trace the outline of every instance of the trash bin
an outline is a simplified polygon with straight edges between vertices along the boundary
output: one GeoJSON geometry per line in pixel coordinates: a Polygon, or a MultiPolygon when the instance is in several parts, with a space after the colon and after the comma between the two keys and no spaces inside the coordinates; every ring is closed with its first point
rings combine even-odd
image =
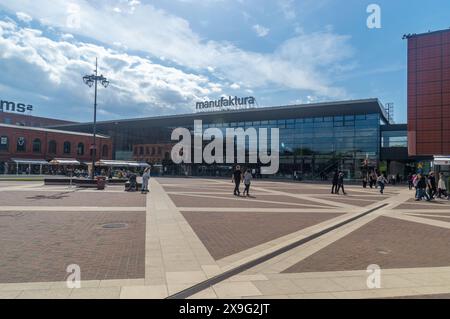
{"type": "Polygon", "coordinates": [[[106,181],[106,177],[97,177],[97,189],[99,190],[103,190],[105,189],[106,181]]]}

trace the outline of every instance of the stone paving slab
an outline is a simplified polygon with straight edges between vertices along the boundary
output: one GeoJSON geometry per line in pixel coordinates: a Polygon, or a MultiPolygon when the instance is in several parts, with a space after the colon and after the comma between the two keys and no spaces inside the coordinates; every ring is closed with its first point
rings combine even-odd
{"type": "Polygon", "coordinates": [[[237,198],[231,195],[233,186],[229,179],[158,178],[151,181],[152,192],[146,196],[136,193],[124,193],[121,187],[110,187],[106,191],[80,190],[70,193],[65,187],[47,187],[39,183],[0,184],[0,241],[7,244],[7,251],[0,250],[0,298],[163,298],[320,230],[364,211],[378,202],[388,202],[388,207],[268,261],[192,296],[198,298],[373,298],[440,295],[444,298],[450,293],[450,267],[448,250],[442,238],[449,238],[446,231],[450,231],[445,204],[433,210],[425,207],[437,205],[410,201],[414,194],[403,187],[388,187],[384,197],[375,189],[364,189],[360,186],[346,185],[347,197],[329,194],[331,185],[254,180],[251,190],[257,199],[237,198]],[[66,289],[64,280],[67,275],[64,262],[68,258],[82,260],[82,289],[66,289]],[[382,268],[382,289],[370,290],[364,287],[367,276],[365,269],[374,255],[382,268]],[[100,221],[129,222],[130,228],[104,231],[97,228],[100,221]],[[283,272],[302,263],[309,263],[314,272],[283,272]],[[401,210],[392,208],[403,202],[421,209],[401,210]],[[11,281],[2,284],[2,270],[11,281]],[[32,213],[36,217],[17,222],[32,213]],[[127,267],[137,260],[140,267],[127,267]],[[327,264],[331,265],[329,271],[323,271],[327,264]],[[360,269],[350,272],[347,267],[360,269]],[[2,268],[4,261],[10,266],[2,268]]]}
{"type": "Polygon", "coordinates": [[[183,215],[194,230],[211,255],[217,260],[283,236],[336,217],[340,216],[340,214],[334,213],[322,213],[318,214],[310,213],[283,213],[282,219],[278,213],[234,212],[230,213],[216,212],[203,213],[189,212],[182,212],[183,215]]]}
{"type": "MultiPolygon", "coordinates": [[[[200,196],[193,196],[173,194],[169,194],[172,201],[179,207],[221,207],[250,208],[287,208],[300,207],[296,204],[278,203],[260,201],[243,197],[223,198],[200,196]]],[[[308,208],[316,208],[314,207],[310,207],[306,206],[308,208]]],[[[304,208],[305,206],[300,206],[304,208]]]]}
{"type": "Polygon", "coordinates": [[[68,206],[117,207],[124,207],[131,206],[136,207],[140,206],[144,208],[145,204],[146,196],[136,192],[134,193],[123,192],[119,193],[112,193],[99,191],[93,192],[71,191],[52,191],[54,192],[38,191],[15,192],[13,191],[0,191],[0,206],[60,206],[64,207],[68,206]]]}
{"type": "Polygon", "coordinates": [[[446,248],[448,244],[445,238],[450,238],[450,229],[441,228],[382,216],[378,218],[303,260],[284,271],[284,273],[350,270],[366,269],[368,265],[376,264],[382,268],[438,267],[450,265],[450,251],[446,248]]]}
{"type": "Polygon", "coordinates": [[[450,223],[450,216],[444,217],[429,216],[419,215],[414,215],[417,217],[425,218],[433,220],[442,221],[450,223]]]}
{"type": "Polygon", "coordinates": [[[144,278],[145,226],[145,213],[141,212],[124,213],[115,212],[1,212],[0,237],[1,246],[0,255],[0,283],[42,282],[49,281],[63,281],[67,278],[66,267],[71,264],[78,264],[81,268],[81,280],[140,278],[144,278]],[[128,226],[122,229],[102,228],[102,224],[123,223],[128,226]]]}
{"type": "Polygon", "coordinates": [[[343,203],[359,207],[366,207],[378,202],[384,199],[379,198],[381,199],[378,200],[361,200],[357,198],[347,198],[343,196],[341,197],[336,197],[331,199],[336,202],[343,203]]]}
{"type": "MultiPolygon", "coordinates": [[[[413,198],[410,198],[409,200],[397,206],[395,209],[412,210],[418,210],[416,209],[431,211],[436,209],[440,210],[441,209],[448,209],[450,212],[450,201],[448,200],[440,200],[442,199],[434,200],[429,202],[425,201],[417,201],[413,198]]],[[[411,197],[415,196],[411,193],[411,197]]]]}

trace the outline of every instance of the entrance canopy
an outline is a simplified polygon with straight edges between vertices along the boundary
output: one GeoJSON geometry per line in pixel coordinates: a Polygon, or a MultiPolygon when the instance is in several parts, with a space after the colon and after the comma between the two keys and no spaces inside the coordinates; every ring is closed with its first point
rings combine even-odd
{"type": "Polygon", "coordinates": [[[118,167],[147,167],[151,166],[147,163],[143,162],[130,161],[110,160],[101,160],[97,162],[96,161],[96,166],[118,167]]]}
{"type": "Polygon", "coordinates": [[[80,162],[75,159],[66,158],[62,159],[60,158],[56,158],[51,161],[50,162],[51,165],[58,165],[62,166],[67,165],[80,165],[80,162]]]}
{"type": "Polygon", "coordinates": [[[12,158],[11,161],[17,164],[35,165],[49,165],[49,164],[46,160],[42,159],[26,159],[12,158]]]}
{"type": "Polygon", "coordinates": [[[444,156],[446,157],[440,156],[435,156],[434,159],[434,165],[443,166],[450,166],[450,156],[444,156]]]}

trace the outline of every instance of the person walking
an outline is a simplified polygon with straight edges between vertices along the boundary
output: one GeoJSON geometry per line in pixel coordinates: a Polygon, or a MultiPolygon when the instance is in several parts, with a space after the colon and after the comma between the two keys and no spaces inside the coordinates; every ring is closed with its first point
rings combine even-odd
{"type": "Polygon", "coordinates": [[[331,194],[337,194],[338,192],[338,186],[339,172],[337,171],[335,171],[332,178],[332,187],[331,194]]]}
{"type": "Polygon", "coordinates": [[[428,190],[430,199],[434,199],[434,198],[437,193],[437,187],[436,178],[434,174],[434,172],[430,172],[429,176],[428,177],[428,190]]]}
{"type": "Polygon", "coordinates": [[[149,167],[145,169],[142,178],[142,184],[141,193],[144,194],[148,193],[149,191],[148,186],[150,178],[150,174],[151,168],[149,167]]]}
{"type": "Polygon", "coordinates": [[[409,190],[412,190],[413,186],[413,181],[415,176],[413,174],[409,174],[408,177],[408,184],[409,190]]]}
{"type": "Polygon", "coordinates": [[[427,201],[431,201],[430,200],[429,196],[426,191],[427,185],[427,181],[425,176],[421,174],[418,174],[417,177],[417,194],[416,201],[420,201],[424,198],[426,198],[427,201]]]}
{"type": "Polygon", "coordinates": [[[336,194],[339,194],[341,189],[342,189],[343,195],[347,195],[346,194],[344,187],[344,174],[343,172],[339,172],[338,179],[338,183],[337,190],[336,194]]]}
{"type": "Polygon", "coordinates": [[[442,198],[443,195],[445,199],[447,197],[448,197],[446,184],[444,174],[442,173],[439,174],[438,189],[438,198],[442,198]]]}
{"type": "Polygon", "coordinates": [[[236,183],[235,184],[234,193],[235,196],[240,196],[240,185],[242,178],[242,172],[239,165],[237,165],[234,172],[233,173],[232,178],[232,182],[236,183]]]}
{"type": "Polygon", "coordinates": [[[363,175],[362,176],[362,180],[363,188],[366,189],[367,187],[367,175],[365,174],[363,175]]]}
{"type": "Polygon", "coordinates": [[[251,169],[247,169],[247,170],[244,175],[243,180],[244,178],[244,184],[245,188],[243,192],[243,196],[245,196],[250,197],[249,192],[250,187],[252,178],[252,174],[250,170],[251,169]]]}
{"type": "Polygon", "coordinates": [[[413,186],[415,189],[415,198],[418,199],[419,197],[419,192],[418,183],[420,179],[420,174],[414,174],[413,177],[413,181],[412,179],[413,186]]]}
{"type": "Polygon", "coordinates": [[[377,178],[377,183],[380,188],[380,193],[383,194],[384,194],[384,191],[386,183],[388,183],[388,180],[386,178],[383,174],[379,174],[381,175],[377,178]]]}

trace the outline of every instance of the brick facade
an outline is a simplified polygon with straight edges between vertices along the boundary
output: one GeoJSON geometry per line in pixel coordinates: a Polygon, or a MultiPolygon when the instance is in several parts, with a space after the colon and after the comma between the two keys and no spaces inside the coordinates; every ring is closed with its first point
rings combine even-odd
{"type": "Polygon", "coordinates": [[[170,160],[171,154],[170,156],[173,145],[171,144],[138,144],[133,146],[133,160],[145,162],[152,164],[162,164],[163,160],[170,160]]]}
{"type": "MultiPolygon", "coordinates": [[[[83,162],[91,160],[90,149],[93,142],[92,134],[69,132],[47,129],[16,126],[0,124],[0,162],[9,162],[11,158],[32,159],[41,159],[50,160],[56,158],[73,158],[83,162]],[[22,137],[25,142],[25,149],[21,151],[18,142],[22,137]],[[50,143],[56,142],[56,152],[52,152],[50,143]],[[66,153],[64,149],[65,144],[70,146],[70,151],[66,146],[66,153]],[[38,139],[40,142],[40,151],[38,148],[38,139]],[[7,147],[4,143],[7,137],[7,147]],[[84,151],[80,153],[82,147],[84,151]],[[84,145],[79,149],[78,146],[84,145]],[[33,148],[33,142],[35,147],[33,148]]],[[[99,135],[97,138],[97,159],[112,159],[112,140],[108,137],[99,135]]]]}

